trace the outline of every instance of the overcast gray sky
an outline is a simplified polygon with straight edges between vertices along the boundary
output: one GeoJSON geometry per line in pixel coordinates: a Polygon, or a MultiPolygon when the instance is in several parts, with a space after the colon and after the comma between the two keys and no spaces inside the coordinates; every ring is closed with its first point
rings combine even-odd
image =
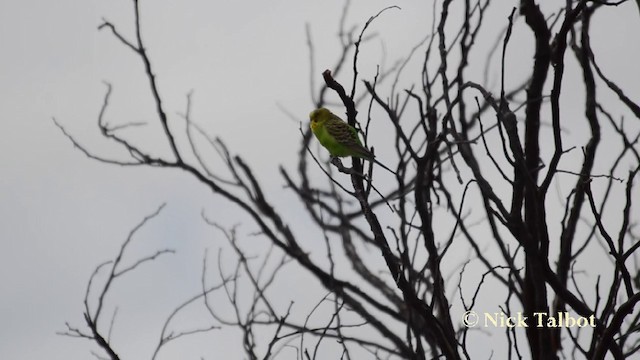
{"type": "MultiPolygon", "coordinates": [[[[53,116],[81,143],[103,156],[124,158],[125,154],[101,137],[95,123],[106,90],[103,80],[113,84],[113,93],[106,117],[111,124],[143,121],[151,124],[142,142],[156,154],[167,154],[166,144],[160,139],[152,101],[139,59],[108,32],[96,30],[103,17],[114,23],[125,36],[132,37],[133,13],[130,0],[90,1],[0,1],[0,115],[3,125],[0,134],[0,260],[0,356],[4,359],[89,359],[96,347],[86,341],[58,336],[66,321],[82,327],[82,301],[87,280],[96,265],[114,256],[131,228],[164,202],[168,206],[136,240],[130,259],[167,246],[178,252],[147,265],[117,288],[111,300],[123,299],[113,336],[127,359],[149,358],[165,316],[177,303],[198,292],[203,250],[215,251],[225,240],[199,218],[202,209],[225,226],[245,221],[238,210],[207,191],[192,178],[180,172],[146,168],[126,168],[94,162],[75,148],[52,123],[53,116]],[[144,330],[134,327],[144,322],[144,330]]],[[[213,134],[223,138],[234,153],[241,153],[271,190],[278,205],[294,199],[285,195],[276,165],[292,166],[299,140],[298,123],[286,117],[276,104],[280,104],[304,122],[312,106],[309,93],[309,67],[304,24],[309,23],[315,43],[316,85],[321,81],[320,72],[334,64],[340,49],[335,36],[344,1],[236,1],[232,2],[141,0],[143,35],[157,75],[163,101],[171,118],[177,121],[186,104],[186,94],[193,89],[192,118],[213,134]]],[[[366,19],[388,5],[400,5],[402,9],[387,12],[371,28],[381,36],[364,47],[361,77],[372,78],[384,43],[387,63],[406,55],[427,33],[431,1],[356,1],[350,9],[348,24],[362,26],[366,19]]],[[[635,4],[630,3],[610,17],[597,17],[595,25],[608,28],[607,33],[592,32],[595,50],[609,55],[599,61],[631,98],[640,99],[638,68],[640,21],[635,4]]],[[[231,358],[239,357],[239,333],[221,333],[213,338],[196,338],[187,355],[183,347],[167,348],[160,358],[194,358],[220,351],[231,358]]],[[[529,37],[521,21],[514,31],[512,77],[518,80],[530,66],[530,47],[519,48],[518,40],[529,37]]],[[[488,44],[492,43],[516,1],[506,1],[491,12],[493,21],[487,23],[488,44]]],[[[472,65],[468,76],[482,80],[481,66],[472,65]]],[[[291,273],[290,284],[304,288],[304,278],[291,273]]],[[[249,223],[244,234],[255,230],[249,223]]],[[[296,217],[296,210],[283,210],[296,217]]]]}

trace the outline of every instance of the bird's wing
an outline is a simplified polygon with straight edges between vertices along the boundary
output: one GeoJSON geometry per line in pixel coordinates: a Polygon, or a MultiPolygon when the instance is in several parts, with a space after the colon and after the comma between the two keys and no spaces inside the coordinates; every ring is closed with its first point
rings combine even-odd
{"type": "Polygon", "coordinates": [[[374,155],[362,145],[358,136],[357,130],[336,116],[326,123],[326,130],[340,144],[352,150],[360,157],[370,159],[374,158],[374,155]]]}

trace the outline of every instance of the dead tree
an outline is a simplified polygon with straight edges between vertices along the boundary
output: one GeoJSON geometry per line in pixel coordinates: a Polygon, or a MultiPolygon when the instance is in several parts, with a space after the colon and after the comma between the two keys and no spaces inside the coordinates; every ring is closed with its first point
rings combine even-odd
{"type": "MultiPolygon", "coordinates": [[[[122,34],[116,25],[106,20],[98,29],[109,31],[142,62],[171,157],[157,157],[119,133],[132,123],[109,128],[105,120],[112,88],[109,84],[97,124],[103,135],[127,151],[131,158],[123,161],[96,154],[56,123],[73,144],[88,156],[104,163],[182,170],[247,214],[259,229],[259,237],[274,248],[260,259],[248,257],[235,230],[204,218],[222,233],[236,253],[237,265],[229,274],[219,268],[220,282],[211,286],[207,256],[203,266],[202,293],[188,300],[202,299],[211,316],[212,328],[233,326],[242,329],[244,350],[250,359],[278,357],[286,346],[296,348],[298,358],[317,358],[324,339],[336,339],[341,349],[336,357],[350,359],[352,352],[365,350],[374,358],[472,358],[478,348],[469,344],[485,335],[472,329],[476,323],[503,340],[486,346],[501,358],[553,359],[563,357],[596,359],[629,357],[640,348],[639,275],[637,251],[640,245],[636,224],[638,190],[636,176],[640,168],[639,131],[640,107],[600,67],[590,39],[593,14],[616,11],[623,2],[569,0],[554,13],[545,14],[533,0],[524,0],[504,18],[504,30],[494,48],[500,55],[499,86],[495,89],[466,71],[469,63],[477,61],[497,62],[474,50],[489,6],[506,6],[486,0],[464,1],[462,13],[450,13],[452,0],[434,2],[433,29],[406,59],[368,79],[360,79],[358,56],[367,39],[367,29],[387,8],[369,19],[358,31],[347,31],[343,17],[339,38],[343,51],[332,69],[321,72],[323,83],[312,92],[313,108],[326,106],[329,98],[339,99],[349,124],[359,129],[367,147],[370,133],[383,123],[391,129],[393,141],[374,150],[392,160],[393,180],[384,184],[374,165],[353,158],[350,168],[311,150],[312,134],[303,123],[296,171],[283,166],[278,169],[289,191],[293,191],[316,228],[305,235],[325,239],[327,265],[305,249],[290,226],[243,157],[231,153],[222,140],[205,132],[190,115],[190,96],[185,113],[176,119],[168,115],[143,38],[138,0],[134,0],[135,35],[122,34]],[[329,294],[319,302],[330,301],[334,306],[321,327],[291,316],[291,305],[282,313],[266,291],[277,279],[285,263],[316,278],[329,294]],[[516,25],[529,30],[535,51],[530,73],[521,85],[507,89],[512,30],[516,25]],[[580,69],[583,117],[570,119],[563,116],[562,89],[572,85],[564,75],[567,65],[580,69]],[[206,139],[223,159],[229,179],[209,168],[195,139],[206,139]],[[213,291],[224,291],[237,312],[231,321],[217,312],[208,297],[213,291]],[[413,75],[414,85],[397,92],[398,79],[410,57],[421,57],[423,66],[413,75]],[[243,278],[254,288],[248,309],[241,306],[235,288],[243,278]],[[180,145],[168,123],[186,123],[188,143],[180,145]],[[582,144],[564,129],[572,127],[588,128],[589,138],[582,144]],[[361,248],[373,248],[385,267],[376,268],[361,248]],[[600,93],[612,93],[620,100],[607,105],[599,100],[600,93]],[[336,271],[336,261],[349,261],[350,273],[336,271]],[[271,338],[256,337],[257,326],[271,329],[271,338]],[[310,175],[320,169],[324,175],[320,180],[310,175]],[[493,315],[502,319],[502,324],[492,323],[493,315]],[[376,338],[363,337],[363,328],[376,338]],[[570,326],[570,318],[584,326],[570,326]]],[[[95,340],[111,359],[118,359],[117,350],[97,324],[100,313],[85,301],[85,317],[89,332],[68,325],[67,334],[95,340]]],[[[119,270],[119,256],[112,264],[109,282],[138,265],[119,270]]],[[[312,78],[321,76],[313,67],[313,41],[307,43],[312,61],[312,78]]],[[[100,304],[109,284],[97,295],[100,304]]],[[[160,344],[179,336],[163,337],[160,344]]]]}

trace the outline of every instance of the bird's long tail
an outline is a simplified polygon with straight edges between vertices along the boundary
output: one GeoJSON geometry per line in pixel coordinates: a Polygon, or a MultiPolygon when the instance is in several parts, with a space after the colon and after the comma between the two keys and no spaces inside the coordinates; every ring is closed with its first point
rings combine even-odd
{"type": "Polygon", "coordinates": [[[389,168],[376,159],[374,153],[365,147],[359,144],[358,145],[358,146],[353,149],[357,153],[356,157],[370,161],[371,161],[379,165],[386,170],[395,175],[398,175],[394,171],[389,168]]]}
{"type": "Polygon", "coordinates": [[[373,159],[369,159],[374,162],[386,170],[395,175],[397,175],[396,172],[395,172],[383,164],[379,161],[374,158],[373,159]]]}

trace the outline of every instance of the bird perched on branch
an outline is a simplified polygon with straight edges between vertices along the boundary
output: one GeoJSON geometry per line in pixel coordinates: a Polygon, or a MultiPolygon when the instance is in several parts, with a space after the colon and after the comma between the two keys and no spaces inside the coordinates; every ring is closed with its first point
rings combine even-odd
{"type": "Polygon", "coordinates": [[[375,159],[375,155],[369,150],[363,146],[359,138],[357,130],[326,108],[320,108],[310,112],[310,126],[312,131],[323,147],[327,149],[332,157],[343,157],[352,156],[374,162],[393,174],[396,173],[375,159]]]}

